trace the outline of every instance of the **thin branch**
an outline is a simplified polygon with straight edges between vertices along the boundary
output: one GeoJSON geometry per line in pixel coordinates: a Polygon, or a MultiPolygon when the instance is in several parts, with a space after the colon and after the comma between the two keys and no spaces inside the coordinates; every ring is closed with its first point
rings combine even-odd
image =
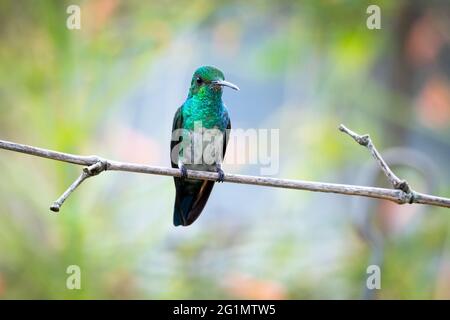
{"type": "MultiPolygon", "coordinates": [[[[224,181],[234,183],[310,191],[360,196],[389,200],[399,204],[412,203],[425,204],[450,208],[450,199],[416,192],[412,191],[406,183],[398,178],[389,168],[373,145],[368,136],[361,136],[341,125],[340,130],[348,134],[361,144],[367,146],[393,185],[395,189],[390,189],[364,186],[283,179],[232,174],[225,174],[224,181]]],[[[78,178],[51,207],[51,211],[58,211],[65,200],[84,180],[103,171],[121,171],[168,176],[181,177],[178,169],[114,161],[95,156],[79,156],[25,145],[6,141],[0,140],[0,149],[4,149],[74,164],[88,166],[78,178]]],[[[197,171],[187,170],[187,178],[216,181],[219,175],[214,172],[197,171]]]]}
{"type": "Polygon", "coordinates": [[[71,193],[75,191],[78,186],[85,180],[90,177],[94,176],[100,173],[106,169],[106,163],[102,161],[99,161],[94,164],[88,167],[84,168],[81,174],[63,194],[50,206],[50,210],[54,212],[59,212],[60,208],[65,201],[70,195],[71,193]]]}
{"type": "Polygon", "coordinates": [[[369,135],[368,134],[360,135],[352,131],[346,127],[342,123],[339,127],[339,130],[349,135],[359,144],[366,147],[371,153],[374,158],[378,163],[391,184],[396,189],[402,190],[406,193],[410,193],[411,189],[408,183],[404,180],[399,179],[393,172],[386,163],[374,145],[369,135]]]}

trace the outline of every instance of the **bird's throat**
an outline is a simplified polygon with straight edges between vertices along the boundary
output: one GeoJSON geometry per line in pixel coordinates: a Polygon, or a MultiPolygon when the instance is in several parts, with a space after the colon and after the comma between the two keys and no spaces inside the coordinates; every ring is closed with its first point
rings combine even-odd
{"type": "Polygon", "coordinates": [[[217,128],[223,130],[224,128],[224,112],[224,106],[222,102],[221,95],[212,96],[208,95],[196,95],[187,100],[183,108],[184,128],[193,131],[195,123],[201,123],[201,126],[207,129],[217,128]]]}

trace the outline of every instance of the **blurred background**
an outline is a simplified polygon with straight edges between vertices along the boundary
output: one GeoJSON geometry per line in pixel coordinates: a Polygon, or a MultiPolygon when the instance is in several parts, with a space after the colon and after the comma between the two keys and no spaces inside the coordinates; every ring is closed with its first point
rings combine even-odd
{"type": "MultiPolygon", "coordinates": [[[[378,148],[399,176],[408,180],[417,191],[450,197],[450,7],[448,1],[137,1],[100,0],[84,1],[0,1],[0,139],[68,152],[169,167],[169,144],[173,114],[186,97],[192,73],[199,65],[215,65],[224,71],[226,79],[240,86],[240,93],[225,89],[224,100],[229,108],[234,128],[280,129],[280,170],[276,177],[390,187],[367,151],[336,129],[341,122],[359,133],[370,133],[378,148]],[[67,7],[73,3],[81,7],[81,30],[66,29],[67,7]],[[373,3],[381,8],[381,30],[368,30],[366,8],[373,3]]],[[[398,206],[388,202],[354,197],[232,184],[217,184],[198,222],[187,228],[175,228],[172,224],[174,189],[172,178],[110,171],[88,181],[69,198],[58,215],[47,208],[81,173],[81,167],[0,150],[0,299],[26,298],[119,299],[214,298],[261,299],[363,298],[378,299],[450,299],[450,210],[418,205],[398,206]],[[381,290],[366,290],[367,267],[373,263],[381,267],[381,290]],[[81,269],[81,290],[66,289],[67,266],[78,265],[81,269]]],[[[225,171],[243,174],[259,174],[259,165],[225,166],[225,171]]]]}

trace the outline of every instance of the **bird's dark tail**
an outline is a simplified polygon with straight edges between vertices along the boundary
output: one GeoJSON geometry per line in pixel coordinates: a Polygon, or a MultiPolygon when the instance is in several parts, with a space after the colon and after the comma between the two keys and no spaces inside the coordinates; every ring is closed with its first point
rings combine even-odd
{"type": "Polygon", "coordinates": [[[214,185],[214,181],[190,180],[191,179],[179,180],[181,179],[176,177],[174,178],[176,189],[176,196],[175,200],[173,222],[175,226],[187,226],[193,223],[201,213],[208,199],[214,185]]]}

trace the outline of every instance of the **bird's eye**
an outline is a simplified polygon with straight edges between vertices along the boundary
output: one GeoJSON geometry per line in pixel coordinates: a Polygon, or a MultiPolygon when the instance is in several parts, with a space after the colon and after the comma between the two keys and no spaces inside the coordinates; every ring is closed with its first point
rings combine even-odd
{"type": "Polygon", "coordinates": [[[201,77],[197,77],[196,81],[197,83],[197,84],[201,85],[203,83],[203,79],[201,77]]]}

